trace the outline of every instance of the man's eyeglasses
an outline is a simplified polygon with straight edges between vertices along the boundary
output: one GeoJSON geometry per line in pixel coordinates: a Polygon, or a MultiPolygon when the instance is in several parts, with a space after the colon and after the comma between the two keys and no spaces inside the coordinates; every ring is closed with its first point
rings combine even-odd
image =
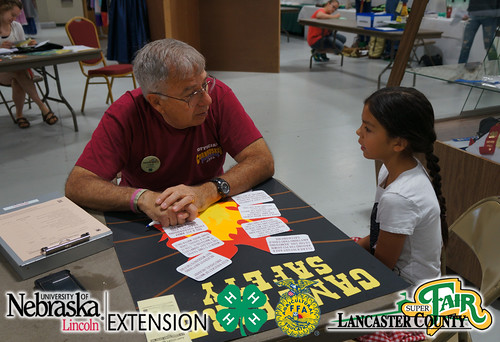
{"type": "Polygon", "coordinates": [[[204,92],[210,94],[215,86],[216,81],[215,77],[208,75],[204,83],[202,84],[201,89],[195,91],[189,95],[184,98],[175,97],[165,94],[158,92],[151,92],[150,94],[160,95],[165,97],[170,98],[187,103],[189,107],[194,107],[199,101],[203,95],[204,92]]]}

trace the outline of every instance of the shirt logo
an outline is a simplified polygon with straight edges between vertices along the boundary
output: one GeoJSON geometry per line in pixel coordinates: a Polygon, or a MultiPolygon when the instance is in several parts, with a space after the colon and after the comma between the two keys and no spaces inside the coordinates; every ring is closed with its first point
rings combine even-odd
{"type": "Polygon", "coordinates": [[[197,164],[203,164],[221,156],[222,156],[223,152],[222,147],[215,143],[211,144],[209,144],[203,147],[199,147],[197,150],[196,160],[197,164]]]}

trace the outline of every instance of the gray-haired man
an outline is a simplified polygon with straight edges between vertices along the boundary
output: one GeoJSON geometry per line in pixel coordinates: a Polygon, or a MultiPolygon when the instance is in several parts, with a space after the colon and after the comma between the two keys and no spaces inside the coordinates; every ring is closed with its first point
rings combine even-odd
{"type": "Polygon", "coordinates": [[[109,107],[67,180],[66,195],[79,205],[103,211],[114,210],[141,211],[164,226],[180,224],[193,219],[202,211],[222,197],[242,192],[272,176],[274,172],[274,160],[262,136],[229,87],[206,73],[204,57],[192,47],[182,42],[171,39],[163,39],[148,44],[139,51],[134,61],[134,73],[141,87],[126,93],[109,107]],[[223,166],[227,152],[238,163],[224,174],[223,166]],[[119,187],[111,182],[119,171],[122,177],[119,187]]]}

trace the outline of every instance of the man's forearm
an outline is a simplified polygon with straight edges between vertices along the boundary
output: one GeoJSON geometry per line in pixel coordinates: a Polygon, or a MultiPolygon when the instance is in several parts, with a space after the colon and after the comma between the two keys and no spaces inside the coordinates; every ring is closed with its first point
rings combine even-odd
{"type": "Polygon", "coordinates": [[[136,189],[118,186],[97,176],[89,171],[76,166],[70,174],[66,183],[65,191],[67,197],[77,204],[88,208],[103,211],[119,210],[118,211],[130,210],[130,198],[136,189]]]}
{"type": "Polygon", "coordinates": [[[230,195],[234,195],[248,190],[258,184],[272,177],[274,173],[274,160],[266,144],[263,139],[259,139],[259,140],[250,145],[252,153],[246,155],[236,156],[235,159],[238,163],[224,174],[222,177],[230,184],[231,188],[230,195]]]}
{"type": "Polygon", "coordinates": [[[247,163],[239,163],[226,172],[222,177],[230,184],[231,189],[229,195],[232,196],[248,190],[273,176],[274,172],[274,167],[272,163],[271,164],[257,160],[254,161],[248,160],[248,166],[247,163]]]}

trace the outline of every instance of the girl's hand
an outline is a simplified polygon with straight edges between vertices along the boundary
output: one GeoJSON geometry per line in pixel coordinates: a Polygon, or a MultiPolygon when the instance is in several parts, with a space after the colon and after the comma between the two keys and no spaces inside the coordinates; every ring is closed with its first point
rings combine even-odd
{"type": "Polygon", "coordinates": [[[30,39],[29,43],[28,41],[28,46],[32,46],[37,44],[36,40],[32,39],[30,39]]]}
{"type": "Polygon", "coordinates": [[[3,43],[2,41],[1,48],[11,49],[13,45],[12,42],[8,41],[4,41],[3,43]]]}

